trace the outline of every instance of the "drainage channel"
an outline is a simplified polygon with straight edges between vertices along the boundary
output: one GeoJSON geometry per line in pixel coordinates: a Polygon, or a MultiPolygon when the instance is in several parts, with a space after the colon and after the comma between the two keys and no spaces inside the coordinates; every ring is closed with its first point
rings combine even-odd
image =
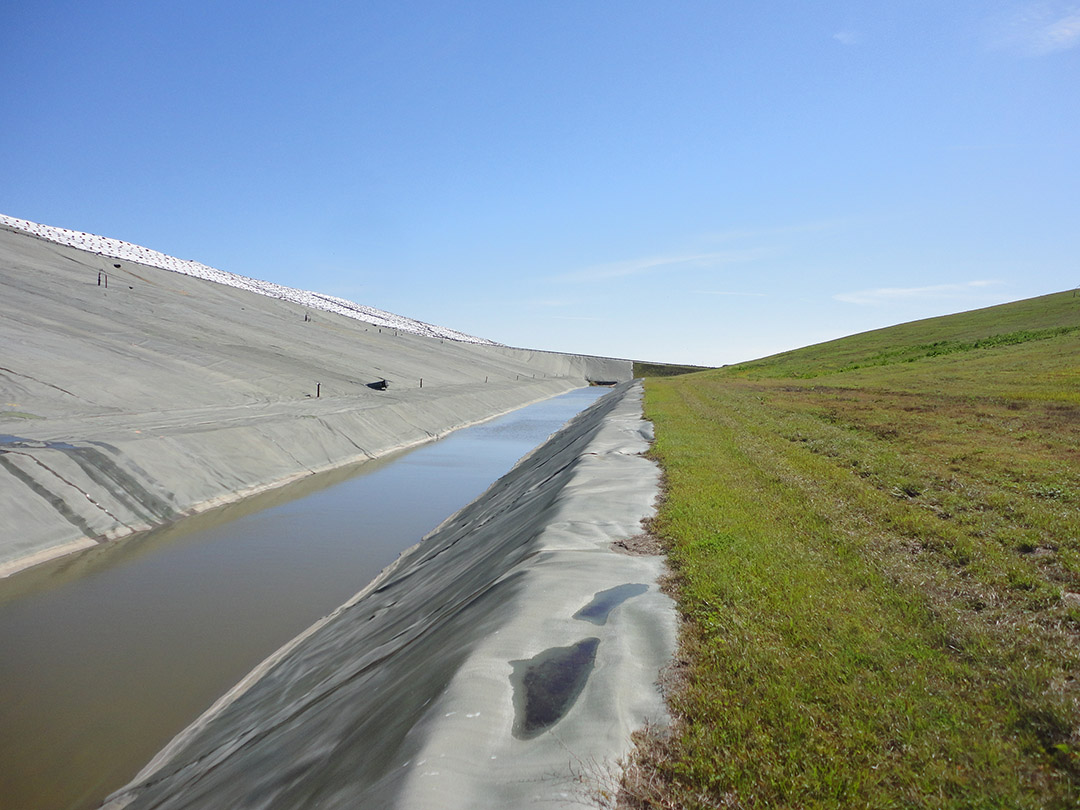
{"type": "Polygon", "coordinates": [[[504,474],[518,459],[607,391],[588,387],[535,404],[404,453],[315,477],[132,539],[97,547],[0,581],[0,810],[79,810],[96,807],[109,792],[125,783],[166,743],[263,658],[358,591],[400,553],[504,474]]]}

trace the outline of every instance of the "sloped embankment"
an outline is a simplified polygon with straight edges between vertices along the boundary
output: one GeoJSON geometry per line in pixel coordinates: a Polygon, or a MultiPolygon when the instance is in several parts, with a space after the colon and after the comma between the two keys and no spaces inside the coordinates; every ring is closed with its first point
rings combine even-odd
{"type": "Polygon", "coordinates": [[[1071,291],[868,333],[717,371],[647,382],[647,411],[657,428],[654,455],[665,468],[665,504],[652,528],[665,540],[678,581],[683,626],[677,733],[652,747],[642,784],[649,806],[1019,808],[1077,807],[1080,791],[1080,402],[1080,306],[1071,291]]]}
{"type": "Polygon", "coordinates": [[[596,380],[628,380],[632,370],[628,361],[472,344],[404,333],[213,282],[55,244],[0,227],[0,346],[0,514],[0,575],[320,471],[381,455],[596,380]],[[386,391],[368,387],[386,380],[386,391]]]}
{"type": "Polygon", "coordinates": [[[266,661],[162,752],[128,787],[113,795],[107,808],[313,807],[504,808],[574,800],[574,773],[625,755],[631,730],[665,712],[655,682],[674,645],[675,617],[668,598],[656,590],[662,559],[616,553],[611,542],[633,536],[651,511],[659,480],[656,466],[641,455],[652,432],[641,418],[640,384],[624,386],[583,413],[470,504],[410,550],[353,599],[266,661]]]}

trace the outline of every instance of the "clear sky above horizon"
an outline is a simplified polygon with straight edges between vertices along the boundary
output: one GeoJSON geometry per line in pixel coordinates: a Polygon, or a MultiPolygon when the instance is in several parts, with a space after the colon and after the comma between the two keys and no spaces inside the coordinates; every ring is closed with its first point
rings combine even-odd
{"type": "Polygon", "coordinates": [[[500,2],[412,0],[373,2],[76,3],[46,1],[5,7],[0,36],[0,213],[113,237],[234,272],[322,292],[517,346],[710,365],[735,362],[864,330],[1077,287],[1080,275],[1080,2],[682,2],[500,2]]]}

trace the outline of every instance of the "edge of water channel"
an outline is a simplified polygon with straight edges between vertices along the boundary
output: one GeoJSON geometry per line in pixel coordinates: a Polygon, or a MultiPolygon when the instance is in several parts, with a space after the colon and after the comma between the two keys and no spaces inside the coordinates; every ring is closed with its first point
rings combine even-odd
{"type": "MultiPolygon", "coordinates": [[[[528,384],[528,389],[544,388],[544,394],[520,400],[494,411],[484,411],[484,415],[458,422],[411,426],[416,431],[410,439],[378,446],[341,456],[323,464],[308,465],[297,462],[302,468],[261,483],[222,491],[218,494],[198,500],[178,510],[168,518],[157,522],[132,525],[123,524],[94,536],[82,536],[5,561],[0,561],[0,580],[31,568],[105,543],[132,539],[189,517],[203,513],[334,470],[375,460],[438,440],[458,430],[487,422],[519,409],[586,386],[585,380],[553,377],[542,381],[536,380],[528,384]]],[[[386,404],[386,412],[402,420],[393,405],[409,405],[408,401],[386,404]]],[[[369,415],[382,409],[363,408],[364,415],[369,415]]]]}
{"type": "MultiPolygon", "coordinates": [[[[403,550],[394,561],[379,572],[368,584],[333,611],[320,619],[268,656],[218,699],[165,747],[132,779],[132,783],[143,781],[169,759],[193,736],[244,693],[270,669],[323,627],[375,590],[396,571],[406,557],[417,550],[426,540],[452,521],[466,506],[445,519],[416,543],[403,550]]],[[[557,393],[525,402],[518,406],[391,448],[372,456],[356,456],[352,460],[297,474],[278,483],[257,487],[197,511],[208,511],[281,486],[285,486],[298,480],[353,464],[360,464],[439,440],[459,430],[492,421],[512,412],[561,395],[557,393]]],[[[537,447],[515,462],[515,468],[523,464],[541,448],[537,447]]],[[[567,393],[582,386],[576,386],[560,393],[567,393]]],[[[473,502],[484,498],[486,491],[473,502]]],[[[104,806],[110,807],[108,798],[104,806]]]]}
{"type": "Polygon", "coordinates": [[[643,454],[651,440],[651,426],[641,418],[641,383],[623,383],[518,462],[509,473],[402,554],[353,597],[267,657],[166,746],[129,783],[106,799],[103,808],[247,806],[253,792],[276,807],[351,807],[361,799],[384,806],[496,808],[557,800],[587,808],[573,764],[590,763],[617,770],[616,761],[630,750],[630,732],[648,722],[664,722],[667,714],[656,681],[675,649],[675,609],[656,584],[664,569],[663,558],[619,554],[611,545],[639,533],[642,520],[653,513],[660,472],[643,454]],[[514,671],[587,634],[599,651],[556,723],[526,740],[512,733],[519,723],[514,671]],[[363,743],[381,763],[362,779],[355,774],[355,729],[329,729],[345,706],[355,714],[386,712],[387,692],[405,700],[402,723],[363,743]],[[582,624],[575,614],[603,592],[641,582],[603,625],[582,624]],[[415,689],[402,683],[406,675],[422,682],[415,689]],[[441,762],[440,770],[424,769],[428,761],[441,762]]]}

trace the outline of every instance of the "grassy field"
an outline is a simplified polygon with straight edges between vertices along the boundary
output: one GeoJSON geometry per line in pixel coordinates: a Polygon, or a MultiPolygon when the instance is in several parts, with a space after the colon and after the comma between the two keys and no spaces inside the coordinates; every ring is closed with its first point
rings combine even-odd
{"type": "Polygon", "coordinates": [[[666,472],[666,497],[652,528],[670,550],[673,592],[686,619],[669,698],[677,722],[670,736],[647,735],[627,779],[630,807],[1075,807],[1080,805],[1080,366],[1080,298],[1065,293],[864,334],[724,369],[646,381],[646,412],[657,428],[653,453],[666,472]]]}

